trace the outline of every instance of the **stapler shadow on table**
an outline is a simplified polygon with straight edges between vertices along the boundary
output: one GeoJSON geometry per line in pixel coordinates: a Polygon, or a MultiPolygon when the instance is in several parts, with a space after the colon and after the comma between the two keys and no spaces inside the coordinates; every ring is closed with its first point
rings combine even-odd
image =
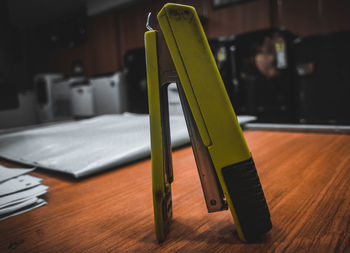
{"type": "Polygon", "coordinates": [[[173,180],[167,89],[168,84],[175,82],[178,89],[186,121],[208,211],[213,212],[229,209],[233,217],[237,232],[241,240],[247,242],[253,241],[272,228],[269,211],[256,169],[252,157],[245,140],[210,49],[195,9],[189,6],[174,4],[166,4],[158,14],[159,31],[153,30],[149,24],[149,15],[147,25],[149,30],[145,34],[145,39],[149,104],[151,133],[152,180],[154,213],[156,235],[159,242],[164,241],[168,233],[172,217],[172,201],[171,184],[173,180]]]}

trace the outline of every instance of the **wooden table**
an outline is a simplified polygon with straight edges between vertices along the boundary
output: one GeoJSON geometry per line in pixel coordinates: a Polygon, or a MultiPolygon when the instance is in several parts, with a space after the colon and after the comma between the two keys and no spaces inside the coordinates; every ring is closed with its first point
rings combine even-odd
{"type": "Polygon", "coordinates": [[[154,230],[151,185],[151,164],[149,159],[82,180],[75,180],[60,174],[37,171],[31,174],[44,178],[43,183],[51,187],[45,197],[48,205],[0,222],[0,252],[178,252],[342,252],[350,252],[350,135],[316,134],[246,131],[245,136],[254,157],[271,214],[273,229],[257,243],[245,244],[239,241],[230,213],[226,211],[211,214],[207,212],[191,148],[185,147],[173,153],[174,166],[173,203],[174,219],[168,239],[160,246],[156,241],[154,230]]]}

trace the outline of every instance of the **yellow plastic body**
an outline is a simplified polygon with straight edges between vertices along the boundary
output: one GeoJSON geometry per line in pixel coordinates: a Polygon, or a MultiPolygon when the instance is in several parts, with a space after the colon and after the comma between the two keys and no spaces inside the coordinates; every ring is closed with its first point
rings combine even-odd
{"type": "Polygon", "coordinates": [[[175,4],[166,4],[158,14],[158,21],[165,39],[187,99],[203,142],[207,147],[214,165],[217,175],[231,212],[236,225],[237,231],[241,240],[246,241],[221,172],[222,168],[251,158],[251,154],[246,143],[231,103],[227,94],[221,77],[210,49],[209,45],[197,14],[193,7],[175,4]]]}
{"type": "Polygon", "coordinates": [[[165,223],[162,210],[162,201],[164,200],[166,193],[171,189],[166,187],[165,182],[164,168],[163,141],[161,118],[161,104],[158,67],[157,40],[157,31],[150,31],[145,33],[145,45],[146,51],[147,73],[148,93],[149,101],[150,122],[151,134],[151,147],[152,169],[152,187],[153,195],[154,217],[156,234],[158,241],[162,242],[165,239],[170,223],[165,223]]]}

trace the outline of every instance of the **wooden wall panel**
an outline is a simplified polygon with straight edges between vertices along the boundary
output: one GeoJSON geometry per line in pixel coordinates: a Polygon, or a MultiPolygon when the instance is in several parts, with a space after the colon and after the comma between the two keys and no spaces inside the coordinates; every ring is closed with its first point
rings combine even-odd
{"type": "MultiPolygon", "coordinates": [[[[152,18],[156,18],[155,16],[156,10],[152,10],[151,6],[147,5],[142,5],[135,8],[126,10],[118,13],[117,18],[119,33],[120,47],[119,49],[121,53],[122,58],[125,52],[125,51],[136,48],[143,47],[144,43],[144,34],[146,30],[146,21],[148,12],[153,12],[152,18]]],[[[120,60],[123,62],[123,59],[120,60]]]]}
{"type": "Polygon", "coordinates": [[[301,0],[272,0],[277,2],[277,12],[278,25],[282,26],[300,36],[306,36],[316,34],[326,33],[344,30],[350,30],[350,1],[346,0],[307,0],[309,1],[301,0]]]}
{"type": "MultiPolygon", "coordinates": [[[[212,9],[210,0],[197,1],[193,0],[180,0],[175,2],[194,6],[199,14],[207,19],[207,34],[208,38],[223,36],[229,37],[233,34],[238,34],[251,31],[273,27],[284,27],[297,35],[304,36],[342,30],[350,30],[350,1],[346,0],[256,0],[238,4],[232,4],[220,9],[212,9]]],[[[152,12],[153,21],[155,21],[157,13],[167,1],[163,0],[156,0],[141,4],[132,8],[119,11],[111,11],[89,19],[88,37],[86,43],[74,49],[59,49],[53,54],[52,61],[56,64],[55,71],[70,74],[72,61],[79,59],[83,61],[88,75],[100,74],[114,71],[123,68],[123,56],[125,51],[143,46],[146,19],[148,13],[152,12]]]]}
{"type": "Polygon", "coordinates": [[[270,2],[267,0],[257,0],[239,4],[233,4],[224,8],[216,9],[213,10],[209,5],[208,12],[208,38],[214,38],[220,36],[225,36],[227,37],[233,34],[237,34],[256,30],[260,29],[269,28],[271,23],[270,16],[270,2]]]}
{"type": "Polygon", "coordinates": [[[95,22],[91,22],[91,33],[88,35],[91,45],[86,53],[90,55],[90,61],[92,62],[92,66],[91,73],[98,74],[115,71],[120,68],[120,57],[118,47],[119,49],[119,40],[117,35],[118,31],[115,24],[115,13],[109,13],[105,15],[95,17],[95,22]]]}
{"type": "Polygon", "coordinates": [[[298,35],[303,36],[314,34],[318,34],[322,32],[322,28],[321,23],[319,17],[319,8],[318,4],[319,0],[307,0],[309,1],[301,0],[275,0],[278,2],[277,7],[278,15],[277,13],[278,21],[278,25],[287,29],[298,35]]]}
{"type": "MultiPolygon", "coordinates": [[[[92,18],[89,23],[87,43],[76,48],[70,49],[58,49],[54,55],[57,71],[69,74],[71,70],[72,61],[81,59],[84,63],[85,69],[88,75],[94,75],[114,71],[123,67],[123,56],[125,51],[143,46],[146,19],[149,12],[152,12],[153,20],[156,19],[156,15],[162,7],[168,1],[162,0],[158,0],[139,5],[133,8],[117,12],[109,12],[92,18]]],[[[197,1],[193,0],[182,0],[178,1],[172,1],[177,3],[191,5],[195,7],[199,15],[208,19],[207,34],[209,38],[221,36],[229,36],[236,33],[240,33],[269,27],[270,22],[269,15],[269,0],[256,0],[248,3],[232,5],[222,9],[212,10],[210,0],[197,1]]]]}
{"type": "Polygon", "coordinates": [[[84,44],[77,47],[71,49],[61,48],[56,48],[56,50],[53,54],[51,58],[51,63],[55,65],[55,71],[53,72],[61,72],[65,74],[71,74],[72,66],[72,62],[75,60],[81,60],[84,64],[85,70],[88,74],[91,68],[89,65],[90,62],[85,52],[87,46],[88,45],[84,44]]]}
{"type": "MultiPolygon", "coordinates": [[[[120,44],[120,54],[123,58],[125,51],[136,48],[143,47],[144,45],[144,34],[146,31],[146,22],[148,13],[151,12],[152,14],[152,23],[155,24],[156,22],[156,15],[167,1],[163,0],[158,0],[137,6],[134,8],[125,10],[117,13],[117,22],[119,33],[118,33],[120,44]]],[[[173,1],[171,2],[194,6],[199,14],[203,14],[207,1],[207,0],[202,1],[188,0],[181,1],[173,1]]],[[[123,62],[123,59],[120,60],[123,62]]]]}
{"type": "Polygon", "coordinates": [[[333,32],[345,30],[350,30],[350,0],[336,0],[338,1],[330,0],[319,0],[320,8],[320,17],[322,24],[323,28],[323,32],[333,32]]]}
{"type": "Polygon", "coordinates": [[[81,60],[84,64],[86,75],[93,75],[116,71],[121,68],[120,58],[118,47],[119,49],[119,44],[115,22],[115,14],[111,12],[103,15],[97,16],[89,20],[88,25],[86,42],[79,46],[71,49],[63,48],[57,48],[55,55],[56,66],[57,72],[62,72],[69,75],[71,73],[72,63],[75,60],[81,60]]]}

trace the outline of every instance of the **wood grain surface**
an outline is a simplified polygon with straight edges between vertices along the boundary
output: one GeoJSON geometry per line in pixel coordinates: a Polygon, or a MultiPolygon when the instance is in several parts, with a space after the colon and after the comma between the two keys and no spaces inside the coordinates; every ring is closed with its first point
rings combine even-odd
{"type": "Polygon", "coordinates": [[[43,183],[50,186],[49,192],[45,195],[48,205],[0,222],[0,252],[328,252],[350,252],[350,135],[315,134],[245,131],[245,135],[255,161],[269,207],[273,224],[273,229],[256,243],[246,244],[239,241],[230,213],[226,211],[214,213],[207,212],[191,148],[187,147],[174,151],[173,221],[168,239],[160,246],[156,241],[153,223],[153,213],[151,187],[151,160],[145,160],[82,180],[75,180],[63,175],[39,170],[31,174],[44,178],[43,183]]]}

